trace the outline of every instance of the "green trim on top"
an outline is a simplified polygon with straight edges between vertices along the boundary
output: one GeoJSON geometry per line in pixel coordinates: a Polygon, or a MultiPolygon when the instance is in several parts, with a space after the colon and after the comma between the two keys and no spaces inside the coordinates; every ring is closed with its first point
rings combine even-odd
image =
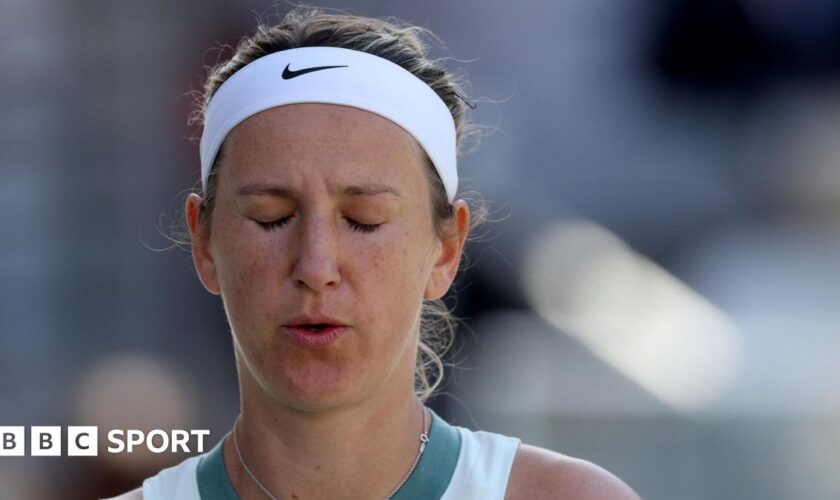
{"type": "Polygon", "coordinates": [[[428,436],[429,440],[415,469],[403,485],[391,498],[395,500],[420,499],[439,499],[444,493],[451,481],[460,452],[461,437],[459,432],[441,418],[433,411],[428,409],[432,416],[432,422],[428,436]]]}
{"type": "Polygon", "coordinates": [[[200,459],[197,465],[196,477],[201,500],[239,500],[228,475],[224,464],[223,447],[226,436],[221,439],[217,445],[200,459]]]}
{"type": "MultiPolygon", "coordinates": [[[[392,498],[396,500],[417,499],[415,498],[431,499],[440,498],[451,482],[460,452],[461,442],[460,432],[441,418],[429,408],[432,419],[426,447],[414,471],[392,498]]],[[[224,437],[216,446],[199,460],[196,471],[199,492],[202,500],[239,500],[225,468],[223,454],[224,437]]]]}

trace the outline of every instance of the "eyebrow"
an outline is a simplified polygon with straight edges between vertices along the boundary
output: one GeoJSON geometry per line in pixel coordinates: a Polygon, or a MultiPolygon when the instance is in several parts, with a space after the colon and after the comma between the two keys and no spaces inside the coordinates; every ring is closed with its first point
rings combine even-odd
{"type": "MultiPolygon", "coordinates": [[[[238,195],[246,196],[253,195],[264,195],[287,198],[294,198],[294,192],[289,188],[279,185],[261,182],[242,185],[236,191],[238,195]]],[[[400,191],[395,188],[388,185],[376,183],[370,183],[366,184],[341,186],[338,191],[345,196],[371,196],[385,193],[397,196],[401,196],[400,191]]]]}

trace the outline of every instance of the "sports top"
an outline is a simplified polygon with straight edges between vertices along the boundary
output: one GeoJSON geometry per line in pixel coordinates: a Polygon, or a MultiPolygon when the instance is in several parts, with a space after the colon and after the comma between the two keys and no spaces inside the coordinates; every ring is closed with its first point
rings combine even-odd
{"type": "MultiPolygon", "coordinates": [[[[393,497],[397,500],[411,499],[472,500],[503,500],[513,461],[520,439],[486,431],[474,431],[447,423],[429,408],[432,418],[428,443],[415,469],[393,497]]],[[[210,451],[187,459],[172,467],[162,470],[156,475],[145,480],[143,484],[143,500],[239,500],[225,469],[222,448],[224,437],[210,451]]]]}

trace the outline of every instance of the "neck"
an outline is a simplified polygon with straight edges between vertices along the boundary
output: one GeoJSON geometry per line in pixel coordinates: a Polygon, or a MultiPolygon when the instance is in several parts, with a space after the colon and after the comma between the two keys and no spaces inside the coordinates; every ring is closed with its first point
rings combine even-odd
{"type": "MultiPolygon", "coordinates": [[[[363,402],[323,411],[303,411],[260,396],[260,389],[254,380],[240,373],[242,402],[238,425],[235,429],[244,462],[260,483],[276,498],[385,498],[407,474],[417,456],[420,432],[424,432],[424,407],[408,385],[391,383],[390,387],[408,387],[405,391],[396,394],[383,391],[377,398],[369,398],[363,402]]],[[[234,487],[242,499],[265,498],[264,493],[240,464],[231,438],[224,445],[225,465],[234,487]]]]}

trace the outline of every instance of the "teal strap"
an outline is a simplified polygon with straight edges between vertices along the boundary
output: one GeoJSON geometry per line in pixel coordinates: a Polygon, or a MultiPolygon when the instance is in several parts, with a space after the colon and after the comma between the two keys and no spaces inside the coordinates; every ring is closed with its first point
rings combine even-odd
{"type": "Polygon", "coordinates": [[[415,469],[403,485],[393,496],[393,500],[420,499],[439,499],[448,487],[453,475],[460,451],[461,437],[459,432],[441,418],[429,408],[432,418],[431,428],[428,435],[429,440],[423,453],[415,469]]]}
{"type": "Polygon", "coordinates": [[[197,465],[196,474],[200,496],[201,500],[239,500],[226,471],[224,463],[223,450],[223,445],[227,436],[224,436],[215,447],[201,458],[197,465]]]}
{"type": "MultiPolygon", "coordinates": [[[[401,500],[421,498],[426,499],[441,498],[452,479],[460,451],[461,439],[459,432],[429,408],[432,418],[429,434],[429,440],[423,453],[413,472],[393,497],[394,500],[401,500]]],[[[225,440],[224,437],[214,448],[201,458],[197,466],[197,479],[201,500],[239,500],[225,469],[222,447],[225,440]]]]}

